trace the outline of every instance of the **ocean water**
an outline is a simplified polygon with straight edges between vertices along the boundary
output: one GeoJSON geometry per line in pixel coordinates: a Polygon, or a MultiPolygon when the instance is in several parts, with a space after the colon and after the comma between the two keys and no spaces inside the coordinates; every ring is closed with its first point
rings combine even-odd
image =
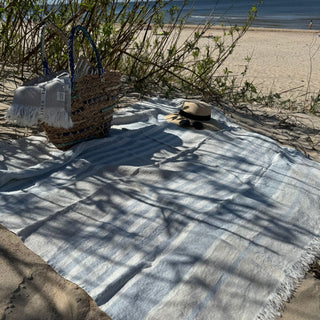
{"type": "MultiPolygon", "coordinates": [[[[256,27],[275,28],[298,29],[308,29],[308,24],[312,19],[312,29],[320,30],[320,0],[265,0],[259,5],[257,17],[252,25],[256,27]]],[[[258,2],[254,0],[190,0],[185,8],[183,13],[187,13],[189,10],[193,10],[188,20],[188,24],[204,24],[209,18],[215,26],[222,23],[226,25],[232,25],[236,24],[241,25],[245,23],[249,9],[258,2]]],[[[171,5],[175,5],[180,8],[182,5],[183,1],[173,1],[171,5]]]]}

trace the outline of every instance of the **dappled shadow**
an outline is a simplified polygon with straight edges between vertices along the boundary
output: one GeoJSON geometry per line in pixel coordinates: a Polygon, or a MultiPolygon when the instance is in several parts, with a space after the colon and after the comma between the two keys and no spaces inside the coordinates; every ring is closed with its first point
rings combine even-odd
{"type": "MultiPolygon", "coordinates": [[[[50,170],[33,178],[12,181],[1,189],[0,204],[4,207],[1,222],[13,228],[28,246],[39,254],[60,273],[80,285],[90,293],[104,310],[118,318],[143,319],[152,307],[157,306],[171,291],[176,309],[191,308],[195,318],[208,308],[231,319],[235,318],[228,305],[232,296],[236,304],[243,299],[242,283],[247,289],[246,304],[257,314],[266,294],[259,291],[274,291],[279,284],[274,272],[284,277],[285,271],[299,258],[292,255],[292,251],[303,252],[307,243],[319,236],[312,226],[320,221],[307,222],[313,212],[306,212],[319,198],[319,184],[314,184],[311,167],[304,165],[305,174],[295,174],[292,169],[296,159],[262,136],[256,137],[247,143],[248,136],[228,130],[210,134],[196,133],[188,148],[178,134],[168,133],[159,126],[150,126],[142,129],[114,133],[110,140],[92,141],[70,161],[61,162],[59,170],[50,170]]],[[[173,307],[168,300],[168,310],[172,311],[173,307]]],[[[161,310],[162,319],[166,311],[161,310]]]]}

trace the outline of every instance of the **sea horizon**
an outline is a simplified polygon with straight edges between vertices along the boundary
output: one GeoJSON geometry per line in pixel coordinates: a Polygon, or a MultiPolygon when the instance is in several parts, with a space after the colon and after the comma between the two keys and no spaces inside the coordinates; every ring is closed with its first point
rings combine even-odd
{"type": "MultiPolygon", "coordinates": [[[[164,23],[170,23],[168,11],[173,5],[180,9],[183,8],[180,18],[188,16],[185,23],[189,25],[204,25],[208,20],[214,26],[218,26],[222,25],[229,26],[237,25],[240,26],[245,24],[248,17],[248,13],[252,6],[256,6],[257,10],[257,15],[251,26],[254,27],[265,28],[296,29],[307,30],[312,20],[312,30],[320,31],[320,4],[319,0],[306,0],[303,2],[300,0],[265,0],[259,5],[259,0],[174,0],[164,7],[164,23]],[[187,1],[187,5],[183,5],[187,1]]],[[[119,8],[115,11],[120,11],[121,1],[118,2],[119,8]]]]}
{"type": "MultiPolygon", "coordinates": [[[[216,26],[223,25],[241,25],[245,24],[249,11],[254,4],[258,8],[257,16],[251,27],[288,29],[309,29],[309,24],[312,19],[312,29],[316,30],[320,30],[320,5],[319,0],[306,0],[303,2],[300,0],[265,0],[261,5],[257,5],[258,1],[244,0],[220,0],[215,1],[209,0],[197,0],[193,1],[189,1],[182,13],[182,17],[189,12],[192,12],[185,23],[195,25],[204,24],[209,20],[211,24],[216,26]]],[[[169,6],[175,5],[180,8],[183,6],[183,1],[175,0],[169,6]]]]}

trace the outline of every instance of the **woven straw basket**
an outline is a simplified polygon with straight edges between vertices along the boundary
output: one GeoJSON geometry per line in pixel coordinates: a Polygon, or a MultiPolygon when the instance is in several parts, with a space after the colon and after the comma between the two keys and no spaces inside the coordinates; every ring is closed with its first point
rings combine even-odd
{"type": "MultiPolygon", "coordinates": [[[[93,41],[87,31],[81,26],[74,26],[71,31],[68,40],[68,58],[72,88],[71,101],[71,118],[73,122],[73,127],[68,129],[52,127],[45,123],[40,123],[45,132],[49,141],[53,143],[58,149],[66,150],[77,143],[92,139],[106,137],[109,133],[114,111],[114,107],[117,101],[118,92],[120,87],[120,73],[116,71],[104,71],[103,69],[98,51],[93,41]],[[94,51],[97,63],[98,74],[90,74],[76,78],[75,73],[73,46],[74,37],[77,31],[81,31],[89,41],[94,51]]],[[[46,63],[46,58],[42,59],[44,68],[46,73],[50,72],[46,63]]]]}

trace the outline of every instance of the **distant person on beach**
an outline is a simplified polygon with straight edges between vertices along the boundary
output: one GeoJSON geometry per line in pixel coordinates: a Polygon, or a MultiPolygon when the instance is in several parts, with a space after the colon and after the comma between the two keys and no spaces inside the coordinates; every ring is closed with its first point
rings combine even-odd
{"type": "Polygon", "coordinates": [[[310,28],[311,30],[312,26],[313,23],[311,19],[308,26],[309,26],[309,30],[310,28]]]}

